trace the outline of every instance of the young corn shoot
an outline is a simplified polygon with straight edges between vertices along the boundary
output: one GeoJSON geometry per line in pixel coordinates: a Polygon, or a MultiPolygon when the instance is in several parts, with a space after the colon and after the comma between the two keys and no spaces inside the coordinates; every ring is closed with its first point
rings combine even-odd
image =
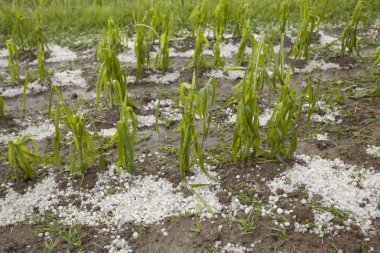
{"type": "Polygon", "coordinates": [[[194,159],[198,158],[199,162],[199,167],[204,173],[208,174],[206,169],[204,165],[203,155],[200,144],[199,144],[194,122],[195,120],[196,108],[194,108],[194,99],[196,99],[195,89],[196,77],[194,71],[191,85],[187,83],[182,83],[180,86],[180,100],[183,107],[183,112],[182,119],[178,128],[181,133],[181,137],[178,152],[178,157],[180,164],[180,171],[182,180],[186,180],[185,179],[186,174],[190,172],[191,164],[191,159],[192,147],[194,152],[194,159]]]}
{"type": "Polygon", "coordinates": [[[14,179],[18,179],[23,176],[26,179],[30,179],[37,176],[37,171],[38,165],[44,161],[40,155],[36,145],[33,143],[35,154],[24,144],[29,139],[29,135],[24,135],[21,139],[17,139],[12,141],[8,143],[8,160],[11,168],[10,173],[10,177],[14,179]]]}
{"type": "Polygon", "coordinates": [[[38,66],[37,73],[41,80],[46,80],[49,74],[49,72],[44,65],[44,51],[41,49],[39,49],[38,52],[38,58],[37,56],[38,66]]]}
{"type": "Polygon", "coordinates": [[[11,39],[6,42],[6,45],[9,53],[8,60],[8,69],[10,74],[11,80],[13,83],[17,84],[19,80],[20,72],[20,68],[18,62],[18,57],[19,53],[18,49],[16,45],[13,41],[12,39],[11,39]]]}
{"type": "Polygon", "coordinates": [[[279,23],[280,27],[280,32],[281,34],[285,34],[287,21],[289,12],[289,6],[288,1],[283,1],[280,6],[279,8],[279,12],[278,16],[280,17],[279,23]]]}
{"type": "Polygon", "coordinates": [[[97,56],[98,60],[101,60],[103,48],[110,48],[117,52],[123,47],[123,40],[125,37],[121,30],[119,28],[114,22],[112,18],[110,18],[107,23],[107,29],[104,29],[102,33],[102,37],[97,50],[97,56]]]}
{"type": "Polygon", "coordinates": [[[347,49],[349,53],[356,53],[360,58],[360,50],[357,38],[358,32],[358,27],[360,22],[365,22],[367,14],[369,7],[368,3],[365,1],[359,0],[356,5],[352,15],[351,19],[348,23],[344,29],[342,33],[342,39],[341,50],[343,54],[347,49]]]}

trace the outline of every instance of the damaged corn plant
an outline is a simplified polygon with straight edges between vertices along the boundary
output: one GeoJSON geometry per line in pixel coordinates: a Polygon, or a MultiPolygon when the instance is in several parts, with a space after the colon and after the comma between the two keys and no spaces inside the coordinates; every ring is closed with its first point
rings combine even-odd
{"type": "Polygon", "coordinates": [[[208,85],[204,86],[199,92],[195,92],[196,80],[195,72],[193,72],[192,83],[182,83],[180,86],[180,99],[183,110],[182,119],[178,128],[181,134],[180,143],[178,151],[178,158],[180,166],[180,171],[182,180],[185,180],[185,178],[193,164],[192,159],[197,160],[199,168],[206,174],[208,174],[203,157],[203,149],[204,143],[207,138],[209,131],[212,118],[212,112],[210,107],[214,106],[216,84],[212,81],[211,101],[209,103],[209,89],[208,85]],[[195,119],[197,112],[201,121],[202,127],[202,140],[200,143],[195,124],[195,119]]]}

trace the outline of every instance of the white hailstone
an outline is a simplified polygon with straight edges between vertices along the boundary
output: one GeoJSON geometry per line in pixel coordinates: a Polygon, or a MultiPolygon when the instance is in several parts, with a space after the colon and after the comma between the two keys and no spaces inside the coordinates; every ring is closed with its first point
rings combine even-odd
{"type": "Polygon", "coordinates": [[[285,222],[284,224],[287,228],[288,226],[289,228],[290,224],[289,222],[285,222]]]}
{"type": "Polygon", "coordinates": [[[221,232],[223,228],[223,225],[219,225],[218,227],[218,231],[221,232]]]}
{"type": "Polygon", "coordinates": [[[135,240],[139,235],[138,232],[133,232],[132,236],[135,240]]]}
{"type": "Polygon", "coordinates": [[[236,179],[240,179],[240,175],[236,175],[236,179]]]}

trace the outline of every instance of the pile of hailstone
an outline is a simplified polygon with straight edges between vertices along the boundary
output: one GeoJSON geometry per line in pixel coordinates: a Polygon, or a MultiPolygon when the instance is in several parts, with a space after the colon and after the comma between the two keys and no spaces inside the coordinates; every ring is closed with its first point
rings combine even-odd
{"type": "MultiPolygon", "coordinates": [[[[69,225],[78,223],[93,226],[104,225],[113,229],[122,227],[129,223],[150,224],[159,222],[166,218],[186,212],[199,213],[201,218],[213,218],[195,195],[185,196],[181,191],[182,184],[175,187],[166,179],[155,176],[132,176],[116,166],[111,166],[105,173],[99,173],[95,186],[91,189],[75,190],[70,179],[64,190],[60,190],[53,176],[49,176],[33,188],[29,188],[24,194],[15,193],[8,185],[6,197],[0,200],[0,225],[11,225],[22,221],[26,218],[32,221],[34,212],[37,211],[43,213],[48,210],[58,217],[63,224],[69,225]],[[70,204],[64,201],[70,198],[70,204]],[[81,203],[76,206],[71,203],[81,203]]],[[[195,189],[197,193],[208,203],[215,213],[221,212],[222,207],[216,194],[220,189],[220,185],[212,180],[203,173],[194,169],[195,175],[187,179],[192,184],[204,184],[209,185],[195,189]]]]}
{"type": "MultiPolygon", "coordinates": [[[[380,211],[378,207],[380,203],[380,174],[372,170],[368,169],[360,168],[354,165],[346,164],[339,159],[331,160],[302,155],[296,157],[303,161],[303,165],[299,164],[295,164],[291,170],[285,172],[278,177],[271,181],[268,185],[274,194],[279,188],[288,193],[295,191],[300,187],[305,187],[309,195],[309,199],[302,202],[312,201],[312,197],[316,194],[322,197],[321,205],[328,208],[334,207],[349,214],[349,219],[343,223],[345,226],[356,225],[360,227],[364,234],[370,234],[374,233],[375,229],[372,224],[372,220],[380,217],[380,211]]],[[[327,212],[322,213],[318,212],[314,212],[315,224],[325,224],[330,225],[333,218],[331,214],[327,212]]],[[[298,229],[302,231],[302,226],[298,224],[298,229]]],[[[335,226],[333,228],[343,229],[335,226]]]]}

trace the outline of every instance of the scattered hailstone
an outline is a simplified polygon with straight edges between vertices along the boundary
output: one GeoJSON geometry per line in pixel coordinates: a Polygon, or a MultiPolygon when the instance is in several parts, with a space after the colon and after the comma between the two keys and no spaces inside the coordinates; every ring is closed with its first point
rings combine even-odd
{"type": "Polygon", "coordinates": [[[37,140],[41,140],[45,138],[50,137],[55,134],[55,128],[53,124],[52,124],[47,121],[43,122],[41,122],[37,124],[33,124],[29,125],[25,124],[26,128],[25,129],[18,132],[14,132],[6,133],[6,131],[2,130],[0,130],[0,143],[7,143],[13,140],[22,138],[25,134],[30,134],[32,139],[37,140]]]}
{"type": "Polygon", "coordinates": [[[316,60],[311,60],[306,67],[302,69],[296,68],[293,69],[293,73],[304,73],[309,72],[309,73],[315,70],[320,69],[324,71],[326,71],[332,69],[337,69],[339,70],[343,68],[338,65],[339,64],[331,63],[327,63],[323,60],[318,61],[316,60]]]}
{"type": "Polygon", "coordinates": [[[131,247],[129,246],[128,242],[124,239],[116,238],[116,239],[112,241],[110,245],[105,246],[104,248],[108,250],[109,253],[132,253],[133,251],[131,247]]]}
{"type": "MultiPolygon", "coordinates": [[[[320,39],[320,44],[323,46],[327,45],[333,42],[333,41],[337,41],[339,39],[334,37],[333,37],[326,34],[322,31],[319,31],[320,39]]],[[[339,48],[339,42],[336,42],[338,43],[334,43],[336,44],[331,47],[335,48],[339,48]]]]}
{"type": "Polygon", "coordinates": [[[298,187],[305,187],[308,193],[312,195],[319,194],[322,198],[321,204],[326,207],[334,206],[336,208],[348,212],[350,218],[349,225],[356,225],[360,227],[364,233],[373,232],[372,220],[380,217],[380,211],[378,207],[380,203],[380,173],[351,165],[345,163],[339,159],[331,160],[323,159],[318,156],[312,157],[304,155],[298,155],[297,158],[302,160],[306,164],[295,164],[293,168],[283,173],[273,180],[268,183],[268,185],[274,194],[279,188],[288,193],[297,190],[298,187]]]}
{"type": "Polygon", "coordinates": [[[107,137],[109,138],[115,135],[117,131],[117,129],[115,128],[110,128],[108,129],[102,129],[99,131],[99,135],[103,137],[107,137]]]}
{"type": "Polygon", "coordinates": [[[366,151],[366,153],[375,157],[380,157],[380,147],[378,146],[372,145],[368,145],[366,151]]]}
{"type": "Polygon", "coordinates": [[[311,119],[316,122],[325,123],[330,123],[335,124],[333,123],[338,123],[338,124],[342,122],[342,120],[337,118],[340,116],[340,109],[338,106],[334,105],[329,105],[327,104],[323,101],[319,101],[318,100],[317,105],[319,108],[323,113],[323,115],[316,113],[311,116],[311,119]]]}
{"type": "MultiPolygon", "coordinates": [[[[137,115],[138,127],[150,127],[156,124],[156,116],[154,115],[137,115]]],[[[159,120],[158,124],[162,124],[162,122],[163,121],[159,120]]]]}
{"type": "Polygon", "coordinates": [[[55,85],[59,87],[66,86],[75,86],[79,87],[84,88],[87,86],[86,81],[83,77],[82,72],[81,70],[75,70],[69,71],[71,70],[68,70],[60,72],[55,72],[53,76],[53,80],[52,80],[55,85]]]}
{"type": "Polygon", "coordinates": [[[206,76],[211,77],[209,78],[224,79],[233,80],[240,79],[244,78],[245,72],[246,71],[238,70],[224,72],[223,70],[212,70],[208,73],[206,73],[206,76]]]}
{"type": "MultiPolygon", "coordinates": [[[[15,87],[3,87],[1,88],[0,89],[0,94],[2,97],[6,97],[9,98],[21,95],[24,93],[24,89],[23,87],[19,87],[13,88],[15,87]]],[[[26,94],[43,92],[48,90],[50,89],[46,86],[41,85],[37,79],[36,81],[29,83],[27,89],[26,94]]]]}
{"type": "MultiPolygon", "coordinates": [[[[273,113],[274,109],[272,108],[266,108],[259,116],[259,123],[260,127],[265,127],[269,121],[273,113]]],[[[227,118],[225,121],[226,124],[235,124],[237,115],[235,114],[231,108],[227,108],[226,110],[227,118]]]]}
{"type": "Polygon", "coordinates": [[[324,133],[320,134],[317,134],[314,138],[315,140],[322,141],[328,141],[329,139],[328,133],[324,133]]]}
{"type": "MultiPolygon", "coordinates": [[[[173,101],[169,99],[165,99],[160,101],[159,112],[159,123],[166,122],[173,122],[180,121],[182,118],[182,114],[180,109],[175,107],[175,105],[173,101]]],[[[141,121],[143,122],[141,126],[144,126],[145,122],[148,127],[149,124],[153,125],[153,122],[155,123],[155,112],[158,102],[158,100],[152,100],[152,101],[142,107],[143,112],[144,111],[150,111],[154,112],[154,115],[152,115],[148,117],[142,118],[142,116],[139,116],[141,121]],[[154,121],[153,121],[153,117],[154,117],[154,121]]]]}
{"type": "Polygon", "coordinates": [[[154,74],[155,75],[150,75],[149,77],[142,80],[144,82],[152,82],[157,83],[168,84],[174,82],[180,78],[180,72],[178,71],[176,71],[172,73],[168,73],[164,75],[154,74]]]}
{"type": "Polygon", "coordinates": [[[69,48],[58,46],[60,45],[49,45],[50,52],[51,50],[50,57],[45,61],[51,63],[69,61],[73,61],[77,58],[77,54],[69,49],[69,48]]]}

